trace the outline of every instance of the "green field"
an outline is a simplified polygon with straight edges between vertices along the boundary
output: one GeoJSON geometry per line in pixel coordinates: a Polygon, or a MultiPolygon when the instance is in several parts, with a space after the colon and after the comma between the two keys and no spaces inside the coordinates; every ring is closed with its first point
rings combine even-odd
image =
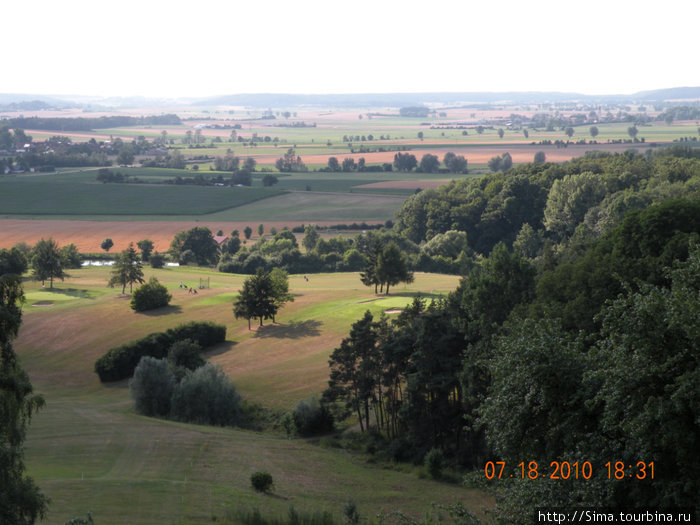
{"type": "Polygon", "coordinates": [[[95,182],[65,180],[69,175],[62,175],[55,180],[49,175],[9,177],[0,178],[0,213],[4,216],[27,216],[60,215],[67,216],[104,215],[161,215],[170,216],[207,214],[235,207],[281,193],[278,189],[265,188],[186,186],[139,184],[102,184],[95,182]]]}
{"type": "Polygon", "coordinates": [[[339,520],[343,503],[352,496],[364,518],[372,518],[378,513],[400,509],[420,517],[435,502],[451,504],[459,501],[480,514],[493,503],[481,492],[419,478],[417,466],[404,465],[387,468],[367,462],[366,457],[300,439],[286,440],[278,429],[264,433],[191,425],[142,417],[133,412],[126,382],[102,385],[93,371],[94,361],[111,346],[191,320],[210,320],[227,325],[227,342],[209,351],[207,359],[224,367],[244,398],[276,411],[289,410],[300,400],[324,390],[328,378],[327,356],[367,308],[376,314],[406,304],[419,291],[429,297],[447,293],[458,284],[455,276],[417,274],[414,284],[397,287],[389,297],[379,296],[360,284],[358,274],[327,274],[290,277],[290,288],[296,299],[281,310],[277,324],[249,331],[245,320],[234,320],[230,305],[244,277],[194,268],[147,270],[145,276],[156,275],[173,293],[172,306],[150,314],[137,314],[128,309],[128,300],[105,286],[110,271],[104,267],[70,271],[73,276],[50,291],[31,281],[25,282],[27,301],[16,349],[37,391],[44,395],[48,405],[33,419],[28,436],[26,456],[29,472],[52,502],[46,524],[63,524],[68,518],[91,511],[98,524],[204,523],[222,519],[228,511],[255,506],[270,513],[284,515],[292,504],[297,510],[330,510],[339,520]],[[273,495],[259,495],[250,488],[249,474],[257,470],[268,470],[276,481],[273,495]],[[196,287],[201,276],[210,278],[211,288],[192,296],[179,288],[179,282],[196,287]]]}
{"type": "MultiPolygon", "coordinates": [[[[197,173],[190,171],[144,168],[113,168],[113,170],[152,183],[104,184],[96,182],[96,169],[74,171],[66,170],[53,174],[31,174],[0,177],[0,218],[80,219],[89,220],[213,220],[240,221],[251,220],[272,221],[283,220],[356,222],[391,219],[406,197],[414,193],[414,189],[375,189],[355,188],[359,185],[396,180],[415,180],[439,177],[422,174],[319,173],[311,172],[279,176],[279,183],[273,187],[263,187],[261,180],[264,174],[257,173],[251,187],[226,187],[160,184],[153,184],[176,176],[191,177],[197,173]]],[[[218,172],[201,171],[204,176],[217,176],[218,172]]]]}

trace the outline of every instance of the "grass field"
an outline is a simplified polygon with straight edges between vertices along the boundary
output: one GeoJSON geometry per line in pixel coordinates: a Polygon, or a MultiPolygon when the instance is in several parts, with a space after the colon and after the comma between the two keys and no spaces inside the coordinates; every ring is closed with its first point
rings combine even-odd
{"type": "Polygon", "coordinates": [[[21,331],[15,347],[37,391],[46,396],[47,406],[33,420],[26,443],[29,472],[52,501],[46,524],[62,524],[71,517],[91,511],[98,524],[206,523],[236,508],[255,506],[274,514],[285,514],[292,503],[298,510],[326,509],[339,518],[342,506],[349,496],[355,499],[364,518],[399,508],[416,516],[428,510],[431,502],[462,503],[481,514],[493,501],[481,492],[419,478],[412,466],[383,467],[366,462],[363,457],[298,439],[288,441],[280,434],[198,426],[141,417],[133,412],[126,381],[102,386],[93,371],[94,361],[111,346],[191,320],[212,320],[227,325],[227,342],[212,349],[206,357],[222,366],[233,379],[243,397],[277,411],[290,409],[300,400],[324,390],[328,375],[327,356],[367,308],[375,314],[406,304],[419,291],[429,297],[447,293],[457,285],[457,277],[417,273],[414,284],[396,287],[390,296],[375,296],[372,290],[362,286],[357,274],[325,274],[290,277],[290,288],[296,299],[281,310],[277,324],[248,331],[246,320],[234,320],[230,306],[244,278],[195,268],[146,270],[146,277],[154,275],[172,291],[172,306],[150,314],[137,314],[128,309],[128,298],[105,286],[110,270],[103,268],[72,270],[71,277],[51,291],[30,280],[25,285],[27,299],[21,331]],[[268,470],[275,479],[274,495],[259,495],[250,488],[249,475],[256,470],[268,470]],[[196,287],[200,277],[208,277],[212,287],[192,296],[179,288],[179,282],[196,287]]]}

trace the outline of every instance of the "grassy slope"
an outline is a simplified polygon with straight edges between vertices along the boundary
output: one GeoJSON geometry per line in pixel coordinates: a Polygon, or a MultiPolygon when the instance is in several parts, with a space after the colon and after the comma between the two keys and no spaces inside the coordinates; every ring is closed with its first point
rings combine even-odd
{"type": "Polygon", "coordinates": [[[397,508],[420,515],[432,501],[447,503],[461,501],[475,510],[491,503],[483,494],[418,478],[415,474],[383,469],[340,451],[323,449],[303,441],[231,429],[210,428],[145,418],[133,413],[126,382],[102,386],[92,371],[94,360],[111,346],[192,319],[208,319],[227,324],[229,341],[210,352],[209,359],[222,365],[237,384],[243,396],[275,409],[289,409],[299,400],[323,389],[327,376],[327,357],[357,318],[368,308],[376,313],[406,303],[417,290],[430,294],[444,293],[456,287],[456,277],[419,274],[411,287],[398,286],[389,298],[378,297],[362,286],[356,274],[342,274],[291,276],[290,284],[296,300],[283,309],[276,325],[248,332],[246,321],[233,319],[230,304],[244,277],[193,269],[147,270],[171,288],[173,306],[151,315],[134,314],[117,291],[105,287],[109,269],[96,268],[71,271],[74,276],[51,292],[32,282],[26,282],[27,298],[23,326],[15,347],[37,390],[45,395],[48,405],[32,422],[27,442],[27,458],[30,472],[52,501],[47,523],[63,524],[69,517],[91,511],[99,524],[203,523],[241,505],[255,505],[282,515],[292,503],[299,509],[325,508],[338,515],[343,502],[351,495],[365,517],[397,508]],[[264,469],[272,472],[276,487],[274,496],[256,495],[248,485],[251,472],[264,469]],[[210,277],[212,288],[192,296],[178,287],[180,282],[196,287],[201,276],[210,277]],[[54,306],[31,306],[38,301],[54,301],[54,306]]]}

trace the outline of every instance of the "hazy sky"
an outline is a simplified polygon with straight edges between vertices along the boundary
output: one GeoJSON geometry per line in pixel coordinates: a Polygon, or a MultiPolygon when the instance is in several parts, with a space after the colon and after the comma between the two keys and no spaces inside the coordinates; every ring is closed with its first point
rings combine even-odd
{"type": "Polygon", "coordinates": [[[698,0],[669,0],[650,4],[633,0],[480,0],[399,0],[288,0],[187,0],[125,0],[113,2],[90,0],[36,0],[32,2],[4,2],[2,9],[3,60],[0,92],[170,97],[249,93],[342,93],[442,91],[566,91],[594,94],[630,93],[649,89],[700,85],[697,23],[700,13],[698,0]]]}

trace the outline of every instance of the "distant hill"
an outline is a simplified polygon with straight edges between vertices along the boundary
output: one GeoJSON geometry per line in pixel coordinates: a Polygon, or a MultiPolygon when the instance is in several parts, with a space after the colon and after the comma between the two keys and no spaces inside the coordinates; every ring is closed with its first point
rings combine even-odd
{"type": "Polygon", "coordinates": [[[678,99],[700,99],[700,87],[683,87],[640,92],[632,94],[588,95],[578,93],[556,92],[445,92],[364,94],[286,94],[282,93],[252,94],[238,94],[207,98],[198,101],[196,105],[228,105],[266,108],[272,107],[318,106],[358,108],[363,107],[395,107],[418,106],[431,103],[455,105],[464,104],[496,104],[500,103],[533,104],[552,102],[615,102],[658,101],[678,99]]]}
{"type": "Polygon", "coordinates": [[[69,107],[108,108],[168,107],[193,105],[200,106],[211,106],[228,105],[261,108],[299,107],[303,106],[349,108],[392,107],[416,107],[433,104],[446,105],[501,104],[530,104],[575,102],[588,103],[614,103],[657,102],[682,99],[700,100],[700,87],[677,87],[665,89],[643,91],[631,94],[587,95],[579,93],[522,91],[492,92],[442,92],[396,93],[332,94],[304,94],[262,93],[234,94],[203,98],[152,98],[136,96],[130,97],[66,96],[62,99],[53,96],[30,94],[0,94],[0,110],[8,111],[65,108],[69,107]]]}
{"type": "Polygon", "coordinates": [[[51,96],[36,94],[6,94],[0,93],[0,111],[36,110],[51,109],[57,109],[71,107],[75,107],[74,103],[51,96]]]}
{"type": "Polygon", "coordinates": [[[633,96],[646,100],[659,100],[657,101],[680,99],[689,99],[700,100],[700,87],[678,87],[676,88],[672,88],[648,91],[643,91],[636,94],[633,96]]]}

